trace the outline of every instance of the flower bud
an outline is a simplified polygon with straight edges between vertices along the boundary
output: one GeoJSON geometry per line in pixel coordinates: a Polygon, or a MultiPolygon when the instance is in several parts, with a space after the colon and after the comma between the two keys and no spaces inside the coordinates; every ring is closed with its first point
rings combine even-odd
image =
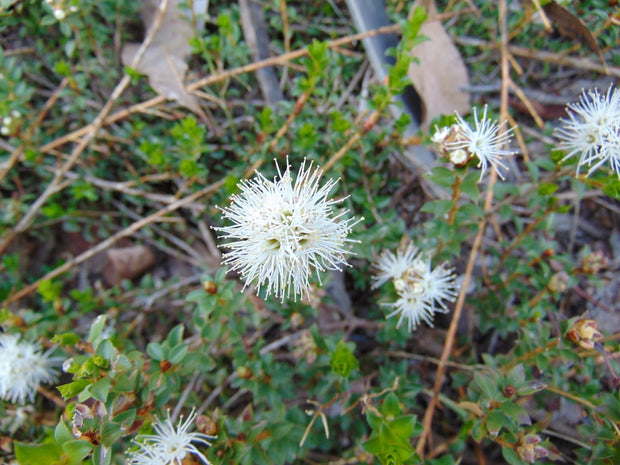
{"type": "Polygon", "coordinates": [[[508,385],[504,387],[503,392],[502,392],[504,397],[509,398],[515,395],[516,391],[515,387],[511,385],[508,385]]]}
{"type": "Polygon", "coordinates": [[[583,272],[587,274],[594,275],[598,274],[602,269],[606,267],[607,263],[607,259],[600,250],[596,252],[593,252],[585,256],[582,261],[582,268],[583,272]]]}
{"type": "Polygon", "coordinates": [[[548,284],[548,290],[554,293],[562,293],[568,288],[569,276],[564,270],[553,275],[550,280],[548,284]]]}
{"type": "Polygon", "coordinates": [[[597,329],[597,323],[595,320],[583,319],[577,319],[573,324],[571,329],[567,332],[566,336],[570,341],[581,347],[589,350],[593,349],[596,342],[600,340],[603,336],[597,329]]]}
{"type": "Polygon", "coordinates": [[[541,442],[541,438],[535,434],[527,434],[521,438],[517,446],[516,451],[521,459],[528,463],[534,463],[537,459],[546,457],[550,454],[545,448],[539,445],[541,442]]]}
{"type": "Polygon", "coordinates": [[[470,157],[470,155],[465,150],[461,149],[457,149],[455,150],[450,152],[449,154],[449,158],[450,162],[457,166],[462,166],[466,164],[470,157]]]}
{"type": "Polygon", "coordinates": [[[253,374],[251,369],[249,367],[245,366],[241,366],[237,368],[236,372],[238,377],[242,379],[247,379],[251,378],[253,374]]]}
{"type": "Polygon", "coordinates": [[[218,284],[213,281],[208,280],[203,283],[203,288],[206,293],[210,295],[213,295],[217,293],[218,289],[218,284]]]}
{"type": "Polygon", "coordinates": [[[66,16],[66,14],[64,10],[60,8],[54,8],[53,10],[53,14],[55,18],[59,21],[62,21],[66,16]]]}

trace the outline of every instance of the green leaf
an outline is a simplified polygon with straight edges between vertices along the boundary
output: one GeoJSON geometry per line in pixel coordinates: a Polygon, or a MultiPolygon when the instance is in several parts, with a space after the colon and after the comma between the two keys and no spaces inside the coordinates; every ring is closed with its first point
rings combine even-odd
{"type": "Polygon", "coordinates": [[[183,324],[179,324],[172,329],[168,336],[166,340],[171,348],[172,347],[179,345],[183,340],[184,327],[183,324]]]}
{"type": "Polygon", "coordinates": [[[457,215],[459,215],[461,221],[464,220],[468,220],[470,221],[478,218],[482,218],[484,216],[484,212],[482,208],[477,205],[473,204],[464,204],[459,207],[457,211],[457,215]]]}
{"type": "Polygon", "coordinates": [[[440,217],[446,214],[453,207],[454,203],[451,199],[446,199],[444,200],[437,200],[428,202],[422,206],[421,211],[434,214],[436,217],[440,217]]]}
{"type": "Polygon", "coordinates": [[[93,397],[101,402],[105,403],[107,400],[111,385],[111,381],[109,377],[104,377],[89,387],[89,390],[93,397]]]}
{"type": "Polygon", "coordinates": [[[343,377],[348,378],[353,370],[357,370],[359,366],[359,363],[350,348],[343,341],[339,341],[335,350],[331,353],[330,365],[334,373],[343,377]]]}
{"type": "Polygon", "coordinates": [[[384,445],[391,444],[397,444],[403,440],[397,437],[385,422],[383,422],[379,430],[379,437],[381,441],[384,445]]]}
{"type": "Polygon", "coordinates": [[[137,410],[135,409],[130,409],[120,413],[113,417],[114,422],[126,426],[131,426],[134,422],[137,414],[137,410]]]}
{"type": "Polygon", "coordinates": [[[54,433],[54,438],[58,444],[62,444],[68,441],[75,439],[71,431],[64,421],[61,419],[55,428],[54,433]]]}
{"type": "Polygon", "coordinates": [[[121,424],[114,422],[108,421],[103,424],[101,428],[101,442],[107,447],[113,447],[111,446],[126,433],[121,424]]]}
{"type": "Polygon", "coordinates": [[[407,20],[402,30],[403,38],[408,41],[413,41],[414,39],[418,38],[421,27],[424,22],[428,17],[426,11],[423,7],[417,6],[414,12],[410,19],[407,20]]]}
{"type": "Polygon", "coordinates": [[[538,192],[540,195],[547,196],[551,195],[556,192],[559,187],[557,184],[551,183],[541,183],[538,188],[538,192]]]}
{"type": "Polygon", "coordinates": [[[513,386],[518,386],[522,385],[525,381],[525,376],[524,367],[522,363],[514,366],[506,376],[507,383],[513,386]]]}
{"type": "Polygon", "coordinates": [[[416,422],[416,417],[413,415],[403,415],[398,418],[392,422],[389,425],[395,435],[401,438],[406,441],[410,439],[413,434],[413,430],[415,426],[416,422]]]}
{"type": "Polygon", "coordinates": [[[492,400],[498,398],[499,392],[498,388],[495,384],[494,380],[487,376],[481,374],[477,372],[474,375],[474,381],[481,390],[484,395],[488,398],[492,400]]]}
{"type": "Polygon", "coordinates": [[[95,320],[91,326],[88,337],[88,342],[93,343],[95,339],[99,337],[105,326],[106,322],[106,315],[99,315],[95,320]]]}
{"type": "Polygon", "coordinates": [[[456,178],[456,174],[451,170],[445,167],[439,166],[435,166],[427,176],[429,180],[430,180],[439,186],[448,188],[452,186],[455,182],[456,178]]]}
{"type": "Polygon", "coordinates": [[[387,422],[396,418],[401,414],[401,410],[397,396],[391,391],[386,397],[384,402],[381,408],[381,412],[387,422]]]}
{"type": "Polygon", "coordinates": [[[530,395],[534,393],[542,390],[546,388],[547,384],[541,381],[536,380],[532,380],[527,382],[523,385],[517,389],[516,394],[519,396],[523,396],[530,395]]]}
{"type": "Polygon", "coordinates": [[[511,402],[504,402],[497,408],[502,412],[509,418],[517,425],[532,425],[531,420],[526,410],[518,404],[511,402]]]}
{"type": "Polygon", "coordinates": [[[77,395],[83,391],[90,383],[86,380],[80,380],[59,386],[57,388],[64,400],[67,400],[77,395]]]}
{"type": "Polygon", "coordinates": [[[169,352],[168,356],[168,360],[171,364],[176,365],[180,363],[183,359],[187,352],[188,348],[187,344],[182,343],[172,348],[169,352]]]}
{"type": "Polygon", "coordinates": [[[92,454],[92,465],[111,465],[113,455],[109,449],[102,444],[95,448],[92,454]]]}
{"type": "Polygon", "coordinates": [[[506,425],[508,418],[504,414],[497,410],[493,410],[486,416],[485,421],[486,426],[489,433],[492,437],[497,437],[502,427],[506,425]]]}
{"type": "Polygon", "coordinates": [[[382,450],[382,443],[378,436],[375,436],[366,441],[362,446],[367,452],[371,454],[376,455],[380,454],[382,450]]]}
{"type": "Polygon", "coordinates": [[[73,465],[77,465],[81,464],[86,457],[91,454],[94,448],[94,445],[87,441],[74,439],[74,440],[69,441],[62,444],[62,448],[65,452],[69,461],[69,464],[73,465]]]}
{"type": "Polygon", "coordinates": [[[51,441],[46,441],[40,444],[28,444],[15,441],[14,446],[15,454],[17,461],[20,465],[40,465],[44,464],[49,465],[55,465],[60,463],[60,459],[62,455],[62,450],[59,444],[51,441]]]}
{"type": "Polygon", "coordinates": [[[166,359],[166,355],[163,346],[158,342],[154,342],[147,345],[147,352],[150,357],[154,360],[158,362],[162,361],[166,359]]]}
{"type": "Polygon", "coordinates": [[[55,344],[67,346],[75,346],[81,339],[77,334],[69,332],[70,333],[61,333],[56,335],[52,337],[51,341],[55,344]]]}
{"type": "Polygon", "coordinates": [[[383,421],[382,418],[373,412],[369,410],[368,411],[366,415],[366,418],[369,424],[374,431],[378,431],[383,421]]]}
{"type": "Polygon", "coordinates": [[[502,447],[502,454],[505,460],[511,465],[524,465],[528,462],[523,461],[517,454],[514,449],[506,446],[502,447]]]}
{"type": "Polygon", "coordinates": [[[96,355],[108,360],[112,358],[115,355],[116,351],[112,343],[109,339],[104,339],[96,346],[95,353],[96,355]]]}
{"type": "Polygon", "coordinates": [[[479,186],[478,182],[480,177],[476,171],[469,171],[462,180],[460,187],[461,191],[467,195],[476,203],[478,202],[480,194],[479,186]]]}
{"type": "Polygon", "coordinates": [[[50,280],[46,280],[39,283],[38,290],[39,293],[45,301],[50,302],[54,301],[60,297],[60,293],[62,289],[62,282],[54,282],[50,280]]]}

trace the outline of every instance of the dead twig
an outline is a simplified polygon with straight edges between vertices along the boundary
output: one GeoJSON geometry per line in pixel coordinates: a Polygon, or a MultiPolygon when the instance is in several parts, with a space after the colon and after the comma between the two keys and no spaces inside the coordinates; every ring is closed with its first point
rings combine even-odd
{"type": "MultiPolygon", "coordinates": [[[[131,77],[127,74],[125,74],[112,93],[110,97],[102,109],[93,122],[88,126],[89,130],[84,135],[62,167],[56,171],[52,180],[46,187],[42,194],[33,202],[29,209],[10,233],[0,244],[0,254],[4,251],[9,244],[19,233],[23,232],[29,228],[40,209],[51,196],[61,190],[60,184],[65,174],[75,163],[90,143],[95,137],[99,130],[103,127],[106,117],[110,112],[115,103],[120,97],[131,81],[131,77]]],[[[159,7],[159,12],[150,31],[137,52],[132,63],[132,67],[136,67],[147,49],[151,43],[161,23],[167,7],[168,0],[161,0],[159,7]]]]}
{"type": "Polygon", "coordinates": [[[41,282],[53,279],[70,270],[77,265],[87,260],[96,254],[103,251],[122,238],[129,236],[146,226],[157,221],[169,213],[194,202],[200,198],[216,191],[224,184],[224,179],[221,180],[172,203],[148,216],[140,220],[133,223],[129,226],[106,239],[87,251],[61,265],[29,285],[7,298],[4,303],[5,306],[17,301],[35,291],[41,282]]]}

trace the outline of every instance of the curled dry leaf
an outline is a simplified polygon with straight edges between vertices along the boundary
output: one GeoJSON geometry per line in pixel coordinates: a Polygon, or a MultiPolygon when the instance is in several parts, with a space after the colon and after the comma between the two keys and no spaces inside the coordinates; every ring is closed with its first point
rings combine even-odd
{"type": "Polygon", "coordinates": [[[586,45],[601,57],[601,51],[597,39],[584,22],[566,8],[553,1],[543,5],[543,10],[561,35],[575,39],[586,45]]]}
{"type": "Polygon", "coordinates": [[[141,245],[128,247],[111,249],[107,251],[107,261],[103,271],[103,275],[105,280],[108,285],[113,286],[120,283],[124,279],[132,279],[138,276],[155,264],[156,259],[154,254],[148,247],[141,245]]]}
{"type": "MultiPolygon", "coordinates": [[[[465,90],[469,85],[469,79],[467,69],[459,52],[440,21],[425,21],[419,33],[431,39],[416,46],[411,51],[412,55],[418,59],[419,63],[412,63],[408,71],[408,75],[422,101],[423,113],[421,125],[423,129],[428,129],[432,119],[444,114],[451,114],[457,111],[462,115],[467,114],[470,109],[470,94],[465,90]]],[[[438,13],[434,0],[416,0],[413,5],[411,11],[420,6],[424,7],[428,16],[432,17],[438,13]]]]}
{"type": "MultiPolygon", "coordinates": [[[[191,50],[189,43],[194,34],[192,26],[179,6],[179,0],[169,0],[167,4],[160,24],[151,43],[138,64],[133,66],[137,71],[146,75],[152,88],[159,94],[177,102],[195,113],[205,121],[207,117],[195,98],[187,92],[184,83],[185,74],[188,68],[186,61],[190,54],[191,50]]],[[[144,0],[142,15],[147,34],[156,25],[159,13],[160,0],[144,0]]],[[[125,66],[132,66],[134,58],[140,46],[136,43],[129,43],[122,49],[122,61],[125,66]]]]}

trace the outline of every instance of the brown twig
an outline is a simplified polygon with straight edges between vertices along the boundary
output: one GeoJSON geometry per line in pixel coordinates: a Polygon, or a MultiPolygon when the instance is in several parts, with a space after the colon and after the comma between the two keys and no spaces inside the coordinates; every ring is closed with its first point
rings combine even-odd
{"type": "MultiPolygon", "coordinates": [[[[49,110],[53,107],[63,89],[65,88],[68,82],[68,78],[64,78],[52,93],[33,122],[28,128],[24,138],[26,141],[30,139],[34,133],[35,130],[40,124],[49,110]]],[[[25,144],[23,144],[14,149],[9,158],[3,165],[0,171],[0,181],[2,181],[8,172],[17,161],[23,152],[25,144]]]]}
{"type": "MultiPolygon", "coordinates": [[[[508,50],[512,55],[567,66],[613,76],[620,77],[620,67],[614,66],[605,66],[586,58],[573,57],[564,55],[563,53],[550,52],[513,45],[509,45],[508,50]]],[[[497,48],[497,43],[470,37],[461,37],[454,38],[457,44],[475,46],[488,50],[497,48]]],[[[620,43],[620,39],[615,42],[617,47],[620,43]]]]}
{"type": "Polygon", "coordinates": [[[4,305],[8,305],[17,301],[35,291],[41,282],[53,279],[64,273],[98,253],[103,251],[122,238],[129,236],[146,226],[156,221],[175,210],[190,204],[204,196],[213,193],[224,184],[224,179],[221,180],[172,203],[148,216],[140,220],[133,223],[129,226],[106,239],[87,251],[59,266],[34,282],[9,297],[5,300],[4,305]]]}
{"type": "MultiPolygon", "coordinates": [[[[83,152],[94,138],[104,124],[106,117],[110,112],[116,101],[120,97],[131,81],[131,77],[127,74],[125,74],[113,91],[110,97],[93,122],[88,126],[89,130],[84,135],[60,169],[56,171],[52,180],[46,187],[42,194],[34,201],[28,210],[11,232],[11,234],[0,243],[0,254],[3,252],[15,236],[29,228],[39,210],[51,196],[59,191],[61,182],[65,174],[75,163],[83,152]]],[[[153,25],[136,54],[132,63],[132,67],[136,67],[154,38],[156,33],[160,26],[167,8],[168,0],[161,0],[159,7],[159,13],[155,19],[153,25]]]]}
{"type": "MultiPolygon", "coordinates": [[[[480,222],[469,256],[465,272],[450,325],[447,332],[434,383],[433,394],[426,409],[422,422],[423,430],[416,446],[416,452],[423,458],[427,439],[432,431],[432,421],[439,398],[439,392],[443,384],[446,370],[446,363],[454,347],[459,320],[463,309],[467,290],[472,277],[477,255],[481,247],[483,236],[487,221],[486,215],[480,222]]],[[[501,64],[502,79],[500,121],[505,121],[507,113],[509,68],[507,49],[506,0],[499,0],[499,22],[501,30],[502,59],[501,64]]],[[[497,171],[492,169],[485,199],[484,208],[485,213],[491,208],[493,197],[493,187],[497,177],[497,171]]],[[[505,126],[501,125],[503,131],[505,126]]]]}

